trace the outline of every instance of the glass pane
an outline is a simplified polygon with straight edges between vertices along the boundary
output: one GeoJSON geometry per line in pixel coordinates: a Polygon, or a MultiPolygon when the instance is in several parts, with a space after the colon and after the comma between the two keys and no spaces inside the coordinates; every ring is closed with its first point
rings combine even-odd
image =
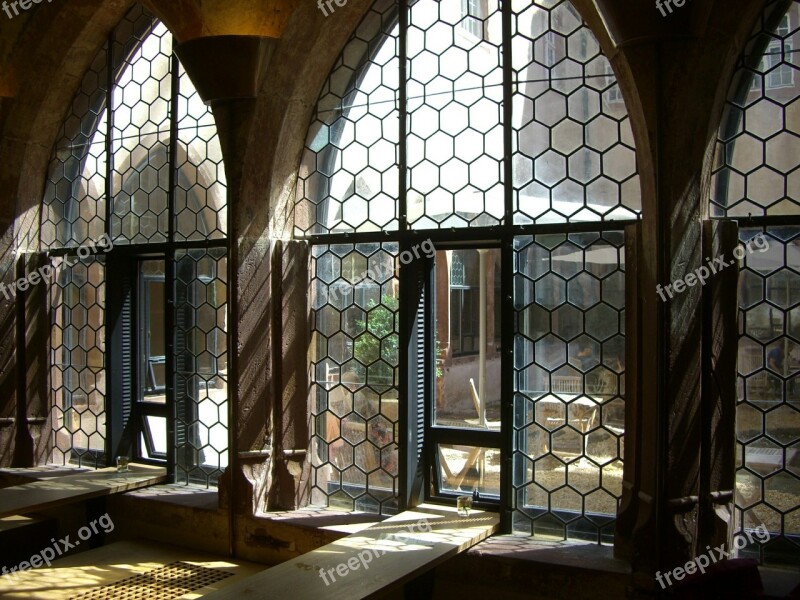
{"type": "Polygon", "coordinates": [[[141,446],[143,458],[164,460],[167,452],[167,425],[166,418],[151,416],[144,416],[144,431],[141,437],[141,446]]]}
{"type": "Polygon", "coordinates": [[[397,504],[398,455],[397,451],[399,404],[397,385],[399,356],[398,313],[398,280],[394,273],[398,244],[361,244],[321,245],[312,247],[312,279],[310,296],[313,310],[311,399],[314,428],[311,449],[314,478],[312,503],[382,513],[396,511],[397,504]]]}
{"type": "Polygon", "coordinates": [[[170,120],[172,36],[163,24],[157,23],[135,52],[128,58],[112,92],[113,127],[112,132],[112,187],[113,201],[110,228],[114,243],[166,242],[168,229],[168,198],[170,166],[168,161],[170,120]]]}
{"type": "Polygon", "coordinates": [[[516,327],[514,361],[516,392],[514,406],[515,451],[514,456],[515,528],[535,533],[610,542],[617,502],[621,493],[624,426],[624,234],[620,232],[528,236],[515,238],[515,289],[516,327]]]}
{"type": "Polygon", "coordinates": [[[70,257],[76,264],[68,267],[65,261],[59,264],[50,293],[51,316],[50,371],[51,399],[53,426],[53,462],[64,464],[71,462],[93,466],[105,466],[106,420],[105,322],[105,267],[101,259],[78,260],[70,257]]]}
{"type": "Polygon", "coordinates": [[[175,253],[175,308],[174,312],[175,376],[177,478],[181,481],[208,484],[217,480],[228,463],[228,365],[227,257],[225,248],[181,250],[175,253]]]}
{"type": "Polygon", "coordinates": [[[139,389],[141,393],[141,400],[160,403],[166,403],[165,386],[165,355],[166,351],[165,338],[165,265],[163,260],[148,260],[140,263],[139,290],[139,329],[141,336],[139,342],[141,360],[139,368],[139,389]]]}
{"type": "Polygon", "coordinates": [[[500,450],[496,448],[490,448],[456,445],[446,445],[442,444],[437,447],[439,466],[439,486],[441,491],[455,493],[472,495],[476,489],[480,496],[495,500],[499,498],[500,482],[500,450]]]}
{"type": "MultiPolygon", "coordinates": [[[[740,228],[740,241],[752,250],[744,253],[743,269],[740,273],[740,325],[742,329],[739,343],[738,370],[739,378],[737,416],[738,463],[736,496],[737,526],[740,530],[764,526],[775,536],[792,536],[800,533],[797,507],[800,503],[800,444],[797,439],[800,426],[800,278],[797,269],[800,264],[800,228],[796,227],[740,228]]],[[[771,563],[791,563],[800,553],[796,551],[764,557],[771,563]]]]}
{"type": "Polygon", "coordinates": [[[397,201],[399,194],[398,146],[399,140],[399,114],[397,109],[399,82],[397,6],[393,0],[377,0],[357,27],[333,68],[319,98],[315,118],[308,131],[305,151],[299,173],[297,200],[294,216],[297,236],[331,232],[396,230],[398,226],[397,201]]]}
{"type": "Polygon", "coordinates": [[[500,429],[500,375],[501,347],[496,343],[498,319],[495,315],[501,311],[496,292],[500,285],[500,249],[495,249],[437,250],[435,275],[437,306],[433,309],[435,314],[436,364],[436,399],[433,422],[438,426],[500,429]]]}
{"type": "Polygon", "coordinates": [[[515,192],[515,224],[587,221],[635,218],[641,207],[641,195],[632,133],[627,111],[610,64],[591,30],[585,26],[578,12],[568,0],[554,0],[546,3],[512,0],[512,29],[514,95],[513,100],[513,184],[515,192]]]}
{"type": "Polygon", "coordinates": [[[107,165],[106,144],[108,111],[106,106],[107,56],[107,46],[98,54],[84,77],[63,125],[51,159],[43,204],[41,241],[46,248],[79,246],[90,239],[98,239],[105,231],[105,190],[107,165]]]}
{"type": "Polygon", "coordinates": [[[715,150],[711,200],[711,215],[733,217],[799,215],[800,211],[797,168],[800,163],[800,122],[793,118],[800,95],[797,52],[800,47],[800,31],[796,28],[800,15],[800,3],[794,2],[776,29],[767,32],[766,17],[758,25],[737,65],[715,150]],[[756,52],[764,53],[760,63],[754,68],[756,52]]]}
{"type": "Polygon", "coordinates": [[[178,185],[175,190],[175,240],[200,240],[224,238],[227,234],[227,201],[226,178],[219,138],[211,108],[203,102],[184,69],[180,66],[180,74],[178,104],[178,145],[177,168],[178,185]]]}
{"type": "Polygon", "coordinates": [[[460,0],[420,0],[411,5],[407,38],[409,62],[408,101],[409,135],[406,143],[409,169],[408,220],[413,228],[465,227],[498,225],[504,214],[504,194],[502,182],[503,132],[502,107],[502,20],[498,0],[484,0],[466,4],[460,0]]]}

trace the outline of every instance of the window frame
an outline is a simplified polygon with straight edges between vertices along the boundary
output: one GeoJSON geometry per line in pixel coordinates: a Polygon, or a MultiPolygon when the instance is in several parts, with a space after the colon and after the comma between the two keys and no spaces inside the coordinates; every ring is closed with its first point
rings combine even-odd
{"type": "MultiPolygon", "coordinates": [[[[305,240],[311,248],[341,244],[398,243],[400,256],[428,239],[437,247],[477,247],[485,243],[495,244],[501,249],[500,282],[501,310],[501,377],[502,395],[500,445],[502,465],[511,459],[514,452],[512,425],[514,417],[514,371],[512,358],[514,333],[514,238],[523,235],[616,231],[623,230],[637,219],[604,213],[595,220],[580,221],[516,223],[514,218],[520,211],[512,190],[512,161],[506,158],[500,171],[505,173],[504,216],[497,225],[424,229],[411,224],[407,215],[408,169],[406,142],[409,132],[406,86],[402,77],[397,95],[400,127],[399,139],[396,143],[400,181],[397,203],[398,227],[387,231],[340,230],[318,221],[305,230],[294,229],[294,239],[305,240]],[[320,233],[322,227],[328,228],[328,232],[320,233]]],[[[399,502],[402,509],[430,499],[455,501],[430,487],[431,469],[437,459],[431,452],[429,399],[433,397],[435,353],[432,339],[428,339],[421,351],[416,343],[420,336],[432,336],[431,314],[421,314],[420,307],[429,305],[431,298],[426,294],[419,294],[420,289],[433,290],[431,261],[419,259],[407,264],[397,265],[400,284],[400,397],[409,399],[400,415],[400,445],[399,502]],[[418,367],[421,363],[427,369],[421,378],[418,367]],[[424,428],[419,416],[424,414],[424,428]]],[[[409,26],[409,3],[399,2],[382,12],[374,7],[368,16],[380,15],[384,40],[394,41],[391,26],[399,21],[399,59],[402,66],[407,59],[402,37],[409,26]]],[[[511,532],[514,509],[513,500],[512,467],[506,466],[501,471],[500,501],[483,505],[501,512],[502,530],[511,532]]],[[[455,436],[439,436],[443,443],[452,440],[479,445],[487,443],[482,431],[459,430],[455,436]]],[[[515,75],[511,69],[503,69],[503,92],[509,108],[515,92],[515,75]]],[[[370,63],[372,55],[367,54],[359,60],[359,68],[353,69],[350,82],[357,91],[362,66],[370,63]]],[[[334,152],[318,154],[330,172],[335,162],[334,152]]],[[[504,139],[505,157],[514,156],[512,136],[506,135],[504,139]]],[[[510,47],[510,30],[503,28],[503,47],[510,47]]],[[[515,125],[507,120],[503,130],[508,134],[515,125]]],[[[502,9],[506,15],[513,10],[509,4],[503,2],[502,9]]],[[[323,202],[317,213],[330,210],[330,204],[323,202]]],[[[343,107],[335,111],[346,116],[349,109],[343,107]]],[[[375,44],[372,48],[376,54],[383,44],[375,44]]],[[[330,93],[327,83],[323,88],[322,95],[330,93]]],[[[317,385],[312,369],[312,389],[317,385]]],[[[495,447],[495,440],[490,440],[487,447],[495,447]]],[[[342,89],[351,90],[351,86],[343,85],[342,89]]]]}
{"type": "MultiPolygon", "coordinates": [[[[138,234],[128,237],[120,230],[110,250],[94,246],[86,258],[103,260],[106,275],[101,285],[105,287],[105,372],[106,378],[105,411],[106,415],[104,452],[91,454],[99,466],[121,454],[132,456],[141,462],[166,466],[171,481],[211,485],[221,476],[224,466],[179,460],[178,453],[187,454],[177,440],[179,419],[176,395],[176,288],[178,284],[179,255],[193,251],[220,254],[216,261],[228,261],[230,238],[217,224],[207,223],[202,210],[197,231],[188,235],[178,231],[178,186],[186,180],[183,166],[190,161],[179,153],[179,146],[192,144],[179,136],[180,100],[190,98],[181,94],[182,69],[174,47],[168,56],[169,70],[164,79],[171,83],[169,94],[158,92],[167,105],[167,116],[156,132],[141,135],[157,135],[160,141],[155,151],[166,153],[158,160],[150,147],[141,163],[127,165],[130,171],[140,172],[153,161],[163,163],[158,169],[166,169],[169,181],[158,184],[167,187],[166,224],[157,224],[156,241],[133,241],[138,234]],[[141,332],[144,292],[139,266],[144,260],[164,260],[164,341],[165,345],[163,403],[147,401],[143,389],[145,343],[141,332]],[[157,451],[146,417],[165,418],[167,452],[157,451]]],[[[99,133],[103,136],[105,162],[94,168],[93,175],[104,175],[105,185],[100,197],[105,203],[102,234],[112,241],[118,217],[114,217],[116,197],[130,192],[125,180],[115,195],[111,183],[115,168],[113,156],[126,148],[113,149],[114,96],[120,89],[120,80],[132,64],[131,59],[139,52],[158,26],[159,20],[139,5],[135,5],[109,35],[106,44],[95,60],[104,59],[102,77],[97,77],[93,105],[82,107],[81,122],[91,122],[90,133],[77,133],[85,142],[74,172],[65,175],[71,184],[71,193],[61,203],[63,210],[55,224],[56,237],[51,241],[42,240],[48,257],[77,258],[90,240],[91,232],[82,233],[68,216],[78,214],[85,199],[75,193],[85,182],[82,176],[90,159],[90,149],[99,133]],[[105,117],[106,130],[98,129],[105,117]]],[[[229,265],[224,275],[215,271],[219,280],[225,281],[225,311],[230,306],[229,265]]],[[[182,190],[186,203],[199,204],[191,185],[182,190]]],[[[230,209],[227,200],[221,209],[228,223],[230,209]]],[[[225,418],[229,421],[230,398],[227,394],[225,418]]],[[[212,449],[220,455],[230,450],[230,439],[223,450],[212,449]]],[[[185,427],[197,427],[201,422],[199,417],[185,427]]],[[[226,349],[230,351],[230,334],[226,333],[226,349]]],[[[78,462],[85,460],[86,452],[79,452],[78,462]]],[[[47,217],[42,210],[42,232],[47,217]]],[[[46,191],[45,205],[53,200],[46,191]]],[[[213,425],[221,425],[228,431],[228,426],[218,420],[213,425]]],[[[75,449],[70,450],[70,459],[76,459],[75,449]]],[[[214,357],[213,364],[218,373],[218,358],[214,357]]],[[[54,150],[54,161],[58,155],[58,142],[54,150]]],[[[225,169],[222,160],[217,168],[225,169]]],[[[74,114],[68,110],[67,119],[74,114]]]]}

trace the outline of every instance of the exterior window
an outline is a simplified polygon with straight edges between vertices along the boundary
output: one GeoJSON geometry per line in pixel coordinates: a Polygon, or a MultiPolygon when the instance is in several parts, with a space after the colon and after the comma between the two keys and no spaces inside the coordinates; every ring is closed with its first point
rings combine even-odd
{"type": "MultiPolygon", "coordinates": [[[[793,53],[794,42],[790,24],[790,14],[786,13],[773,34],[759,66],[759,73],[766,73],[765,81],[768,89],[773,89],[789,87],[793,87],[795,70],[792,66],[794,62],[793,53]]],[[[761,84],[761,77],[754,77],[751,86],[751,91],[760,92],[761,84]]]]}
{"type": "Polygon", "coordinates": [[[543,54],[542,61],[545,66],[552,67],[560,60],[559,55],[558,46],[561,39],[555,32],[549,31],[544,35],[542,47],[543,47],[543,54]]]}
{"type": "Polygon", "coordinates": [[[594,36],[567,0],[511,6],[512,18],[506,21],[496,0],[417,0],[401,20],[395,1],[377,0],[355,31],[322,89],[300,167],[295,212],[295,235],[311,244],[312,359],[311,369],[313,504],[386,513],[420,500],[454,501],[459,494],[477,494],[479,505],[506,509],[517,532],[610,541],[621,485],[624,426],[624,224],[639,216],[640,190],[630,124],[613,73],[594,36]],[[505,39],[514,45],[510,72],[505,69],[505,39]],[[409,102],[397,103],[402,90],[409,102]]]}
{"type": "Polygon", "coordinates": [[[478,353],[479,292],[478,277],[478,252],[473,250],[463,251],[456,250],[452,254],[452,263],[450,271],[450,343],[453,356],[478,353]]]}
{"type": "Polygon", "coordinates": [[[461,0],[461,8],[463,19],[460,26],[475,37],[478,38],[483,38],[483,24],[484,12],[482,9],[482,4],[483,0],[461,0]]]}
{"type": "Polygon", "coordinates": [[[606,68],[606,73],[608,76],[607,82],[610,84],[604,95],[604,100],[609,103],[623,103],[624,101],[621,92],[610,64],[608,64],[606,68]]]}
{"type": "Polygon", "coordinates": [[[60,275],[51,289],[51,391],[54,416],[53,461],[103,464],[118,454],[166,465],[175,482],[211,484],[227,465],[227,212],[224,167],[212,111],[203,103],[173,52],[173,39],[167,28],[137,4],[115,29],[87,72],[64,123],[54,151],[42,209],[41,240],[60,275]],[[107,406],[113,406],[114,421],[107,419],[107,406]]]}

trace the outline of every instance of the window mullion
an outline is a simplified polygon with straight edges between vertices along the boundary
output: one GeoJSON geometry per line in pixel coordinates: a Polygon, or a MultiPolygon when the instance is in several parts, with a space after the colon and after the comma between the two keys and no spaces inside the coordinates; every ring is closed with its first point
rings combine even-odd
{"type": "Polygon", "coordinates": [[[165,300],[165,389],[167,409],[167,464],[170,477],[175,480],[177,471],[176,430],[177,415],[175,397],[175,347],[174,343],[175,329],[175,265],[176,255],[174,247],[175,201],[175,191],[177,182],[178,116],[178,102],[180,91],[179,61],[173,50],[171,65],[170,143],[168,158],[169,162],[168,217],[168,247],[165,258],[165,274],[166,284],[164,288],[165,300]]]}

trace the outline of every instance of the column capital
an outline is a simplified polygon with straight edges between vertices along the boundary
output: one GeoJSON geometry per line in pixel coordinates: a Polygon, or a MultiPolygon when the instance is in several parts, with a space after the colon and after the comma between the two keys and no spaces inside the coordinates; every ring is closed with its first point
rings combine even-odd
{"type": "Polygon", "coordinates": [[[278,40],[274,38],[263,36],[237,35],[219,35],[192,39],[178,44],[175,50],[179,58],[204,102],[208,104],[218,101],[255,98],[258,94],[263,68],[278,40]]]}

